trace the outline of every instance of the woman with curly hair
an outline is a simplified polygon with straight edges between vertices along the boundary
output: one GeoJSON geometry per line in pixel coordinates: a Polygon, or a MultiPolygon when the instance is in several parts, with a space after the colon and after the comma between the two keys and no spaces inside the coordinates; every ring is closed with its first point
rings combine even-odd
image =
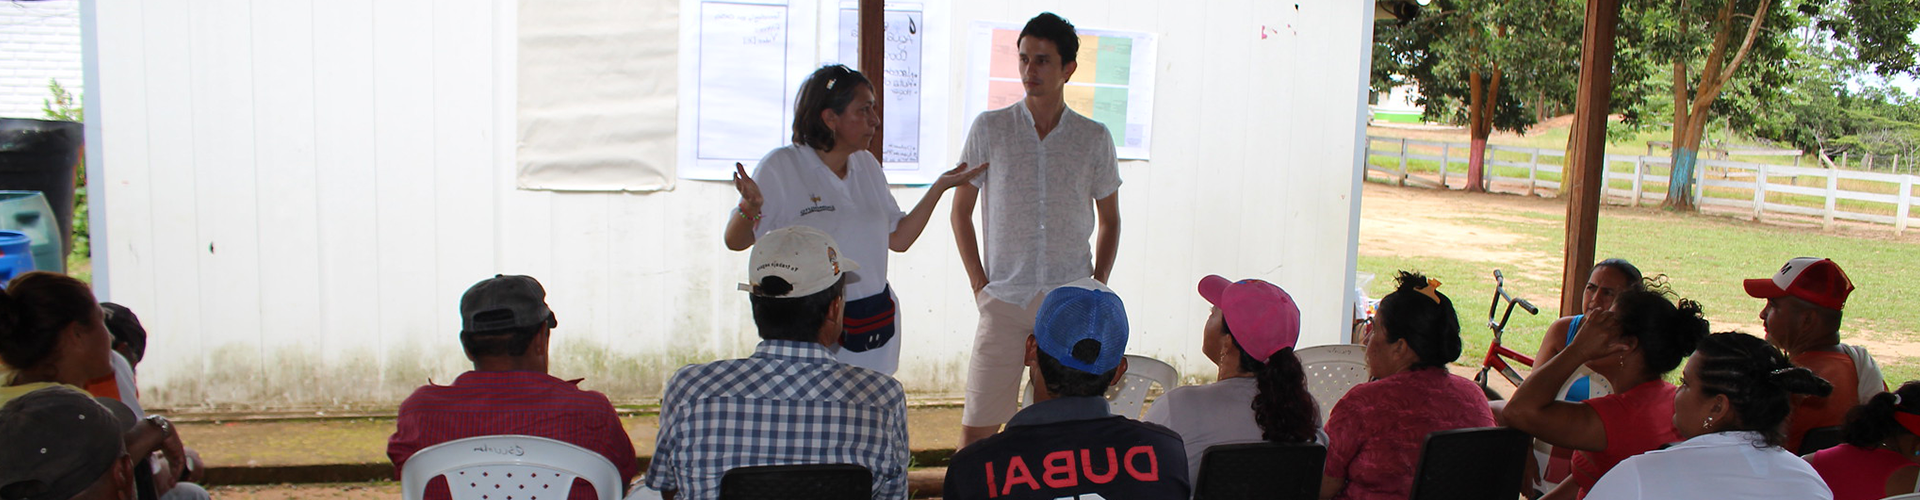
{"type": "Polygon", "coordinates": [[[1264,280],[1251,279],[1232,282],[1214,274],[1199,281],[1199,294],[1214,306],[1202,331],[1204,353],[1219,367],[1217,383],[1175,388],[1157,400],[1143,420],[1169,427],[1181,435],[1187,453],[1190,480],[1197,480],[1201,457],[1213,445],[1267,441],[1278,443],[1326,442],[1325,435],[1319,432],[1318,410],[1306,386],[1303,368],[1292,352],[1299,335],[1300,311],[1288,293],[1264,280]]]}
{"type": "Polygon", "coordinates": [[[1815,470],[1805,461],[1780,447],[1786,438],[1782,429],[1796,395],[1826,396],[1833,387],[1807,369],[1791,365],[1786,355],[1760,338],[1740,333],[1717,333],[1703,339],[1683,369],[1683,383],[1675,392],[1671,422],[1685,442],[1631,457],[1615,466],[1589,490],[1589,499],[1833,499],[1833,495],[1815,470]]]}
{"type": "Polygon", "coordinates": [[[1342,499],[1404,499],[1410,495],[1420,448],[1428,434],[1438,431],[1495,425],[1483,391],[1473,381],[1449,373],[1444,367],[1461,355],[1460,325],[1450,299],[1437,291],[1440,281],[1401,271],[1395,291],[1382,298],[1366,335],[1366,369],[1374,380],[1354,387],[1334,406],[1325,428],[1330,440],[1320,497],[1342,499]]]}
{"type": "Polygon", "coordinates": [[[1833,491],[1836,500],[1871,500],[1914,492],[1920,475],[1920,420],[1920,381],[1909,381],[1893,392],[1881,392],[1849,411],[1843,431],[1843,444],[1822,450],[1805,458],[1833,491]]]}
{"type": "Polygon", "coordinates": [[[1683,298],[1675,305],[1662,291],[1639,291],[1620,294],[1611,310],[1588,313],[1585,327],[1563,351],[1540,364],[1501,411],[1503,422],[1553,446],[1574,450],[1571,480],[1563,482],[1542,498],[1567,499],[1583,496],[1601,476],[1622,460],[1680,439],[1671,422],[1675,387],[1662,379],[1690,354],[1709,328],[1698,304],[1683,298]],[[1582,365],[1606,378],[1620,393],[1580,402],[1556,401],[1555,395],[1582,365]]]}

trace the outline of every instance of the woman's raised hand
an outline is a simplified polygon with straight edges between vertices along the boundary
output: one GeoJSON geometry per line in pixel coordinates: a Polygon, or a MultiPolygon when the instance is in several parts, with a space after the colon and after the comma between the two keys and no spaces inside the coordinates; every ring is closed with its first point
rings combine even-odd
{"type": "Polygon", "coordinates": [[[1620,342],[1621,328],[1618,314],[1611,311],[1601,311],[1588,314],[1572,342],[1564,351],[1574,353],[1575,359],[1586,361],[1595,360],[1631,350],[1631,346],[1620,342]]]}
{"type": "Polygon", "coordinates": [[[935,190],[943,190],[952,188],[968,182],[986,171],[990,164],[984,163],[970,169],[967,163],[960,163],[957,167],[941,174],[932,185],[935,190]]]}
{"type": "Polygon", "coordinates": [[[732,179],[736,188],[741,196],[741,209],[756,212],[751,215],[757,215],[764,203],[764,199],[758,186],[745,170],[743,164],[736,162],[736,170],[733,174],[732,179]]]}

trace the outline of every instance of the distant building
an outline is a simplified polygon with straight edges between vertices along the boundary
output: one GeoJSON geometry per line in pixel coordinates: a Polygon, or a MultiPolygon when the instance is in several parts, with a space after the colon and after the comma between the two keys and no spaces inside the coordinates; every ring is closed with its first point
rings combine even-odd
{"type": "Polygon", "coordinates": [[[1413,85],[1402,85],[1390,89],[1386,92],[1369,92],[1370,122],[1383,123],[1423,123],[1422,116],[1424,109],[1416,103],[1422,97],[1413,85]]]}
{"type": "Polygon", "coordinates": [[[0,1],[0,117],[21,118],[46,118],[42,108],[51,95],[48,88],[49,79],[56,80],[69,92],[77,97],[83,92],[82,43],[78,0],[53,0],[30,2],[14,2],[0,1]]]}

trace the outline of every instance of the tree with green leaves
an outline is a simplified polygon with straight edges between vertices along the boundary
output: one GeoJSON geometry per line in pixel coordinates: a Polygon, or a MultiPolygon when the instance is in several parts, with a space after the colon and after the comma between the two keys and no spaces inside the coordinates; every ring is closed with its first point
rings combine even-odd
{"type": "Polygon", "coordinates": [[[1580,0],[1436,0],[1407,19],[1383,19],[1376,23],[1372,85],[1379,91],[1410,83],[1419,90],[1424,120],[1466,125],[1470,136],[1468,190],[1483,190],[1487,140],[1495,129],[1522,132],[1545,116],[1544,107],[1562,107],[1571,100],[1577,78],[1580,0]]]}
{"type": "Polygon", "coordinates": [[[1920,0],[1802,0],[1790,6],[1785,0],[1640,0],[1641,5],[1627,7],[1639,11],[1641,22],[1654,26],[1649,48],[1657,58],[1670,61],[1672,84],[1672,169],[1665,208],[1687,211],[1697,210],[1692,190],[1698,153],[1710,117],[1728,107],[1720,98],[1736,86],[1766,102],[1774,91],[1790,83],[1786,65],[1794,49],[1794,30],[1803,29],[1832,35],[1831,39],[1852,49],[1858,61],[1881,75],[1913,72],[1919,47],[1908,37],[1920,23],[1920,0]]]}

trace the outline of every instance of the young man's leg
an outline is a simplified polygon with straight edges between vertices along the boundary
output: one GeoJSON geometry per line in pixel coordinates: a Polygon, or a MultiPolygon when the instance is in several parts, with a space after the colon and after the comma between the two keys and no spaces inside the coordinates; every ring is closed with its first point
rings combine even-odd
{"type": "Polygon", "coordinates": [[[969,366],[965,406],[962,419],[963,431],[960,449],[991,436],[1018,410],[1020,377],[1024,367],[1026,338],[1032,334],[1036,310],[1043,296],[1037,295],[1026,304],[1013,304],[995,299],[983,291],[976,297],[981,314],[969,366]]]}

